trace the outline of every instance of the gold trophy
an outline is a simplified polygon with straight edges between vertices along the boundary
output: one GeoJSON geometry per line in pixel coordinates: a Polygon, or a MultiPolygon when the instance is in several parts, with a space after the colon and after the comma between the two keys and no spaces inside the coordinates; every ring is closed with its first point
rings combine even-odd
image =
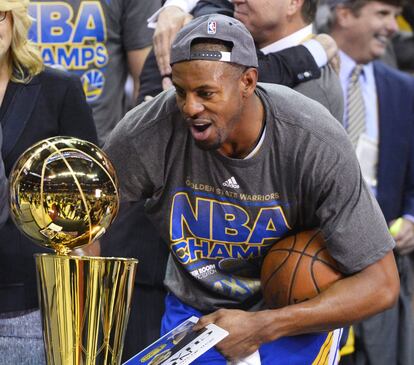
{"type": "Polygon", "coordinates": [[[35,254],[39,298],[47,363],[51,365],[65,365],[120,364],[124,338],[129,314],[137,261],[133,259],[71,256],[71,250],[91,243],[102,235],[116,216],[119,205],[117,178],[113,167],[103,152],[91,143],[71,137],[55,137],[39,142],[25,151],[16,163],[10,176],[11,214],[16,224],[24,234],[41,246],[54,249],[56,254],[35,254]]]}

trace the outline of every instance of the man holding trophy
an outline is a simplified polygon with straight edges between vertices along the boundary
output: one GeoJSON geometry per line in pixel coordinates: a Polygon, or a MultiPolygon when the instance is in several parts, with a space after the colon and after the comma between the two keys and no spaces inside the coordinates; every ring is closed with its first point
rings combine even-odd
{"type": "MultiPolygon", "coordinates": [[[[116,127],[105,148],[119,175],[122,198],[131,201],[146,199],[146,211],[158,227],[171,252],[165,282],[169,291],[161,330],[166,333],[193,315],[201,317],[195,329],[214,323],[228,331],[230,335],[195,361],[200,364],[225,364],[227,360],[238,361],[258,351],[262,365],[306,364],[325,354],[323,363],[336,364],[339,328],[391,307],[397,298],[399,282],[392,250],[394,243],[377,205],[363,181],[353,149],[343,130],[325,108],[290,89],[277,85],[257,84],[257,58],[252,37],[241,22],[223,15],[209,15],[195,19],[180,31],[172,47],[172,78],[175,88],[132,110],[116,127]],[[260,262],[272,246],[291,233],[317,227],[322,230],[329,251],[345,276],[312,300],[277,309],[264,308],[260,291],[260,262]]],[[[135,265],[135,260],[74,257],[68,255],[72,249],[91,242],[102,235],[113,219],[118,207],[117,179],[111,163],[95,145],[75,138],[55,137],[40,142],[28,149],[17,162],[10,176],[12,217],[23,232],[37,243],[55,250],[57,255],[36,255],[37,273],[48,364],[119,364],[135,265]]]]}

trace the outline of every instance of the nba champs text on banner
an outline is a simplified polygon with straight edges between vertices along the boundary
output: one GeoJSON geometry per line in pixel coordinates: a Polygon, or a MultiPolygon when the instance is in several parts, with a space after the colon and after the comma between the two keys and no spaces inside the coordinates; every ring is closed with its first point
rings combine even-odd
{"type": "Polygon", "coordinates": [[[29,12],[34,21],[29,33],[30,39],[41,47],[42,57],[46,65],[54,67],[59,66],[76,74],[81,78],[84,91],[89,103],[99,99],[105,83],[105,67],[108,61],[108,51],[105,44],[107,39],[107,27],[103,9],[100,1],[82,1],[77,8],[69,3],[56,1],[31,2],[29,12]]]}

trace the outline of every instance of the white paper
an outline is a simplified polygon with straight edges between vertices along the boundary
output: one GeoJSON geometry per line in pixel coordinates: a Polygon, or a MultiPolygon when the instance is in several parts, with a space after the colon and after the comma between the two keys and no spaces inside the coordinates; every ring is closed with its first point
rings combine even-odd
{"type": "Polygon", "coordinates": [[[146,348],[124,363],[124,365],[185,365],[189,364],[219,342],[228,335],[227,331],[213,324],[208,325],[200,331],[194,332],[192,329],[199,319],[193,316],[175,328],[146,348]]]}
{"type": "Polygon", "coordinates": [[[376,188],[377,184],[377,176],[378,154],[378,142],[364,134],[362,134],[358,141],[356,149],[356,153],[358,160],[360,164],[362,175],[364,179],[371,188],[376,188]]]}

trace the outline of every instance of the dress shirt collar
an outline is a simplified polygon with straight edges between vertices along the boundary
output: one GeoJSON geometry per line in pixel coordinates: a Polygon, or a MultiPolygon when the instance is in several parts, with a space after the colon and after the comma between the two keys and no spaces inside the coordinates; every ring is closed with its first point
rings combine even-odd
{"type": "Polygon", "coordinates": [[[312,24],[310,24],[305,27],[293,33],[288,36],[281,39],[260,49],[263,54],[267,54],[279,51],[290,47],[298,45],[308,38],[313,34],[312,29],[312,24]]]}
{"type": "MultiPolygon", "coordinates": [[[[342,86],[347,84],[353,70],[357,64],[352,58],[345,53],[339,49],[340,61],[340,79],[342,86]]],[[[371,62],[363,66],[361,74],[362,81],[366,82],[367,79],[372,80],[374,75],[373,68],[373,63],[371,62]]]]}

